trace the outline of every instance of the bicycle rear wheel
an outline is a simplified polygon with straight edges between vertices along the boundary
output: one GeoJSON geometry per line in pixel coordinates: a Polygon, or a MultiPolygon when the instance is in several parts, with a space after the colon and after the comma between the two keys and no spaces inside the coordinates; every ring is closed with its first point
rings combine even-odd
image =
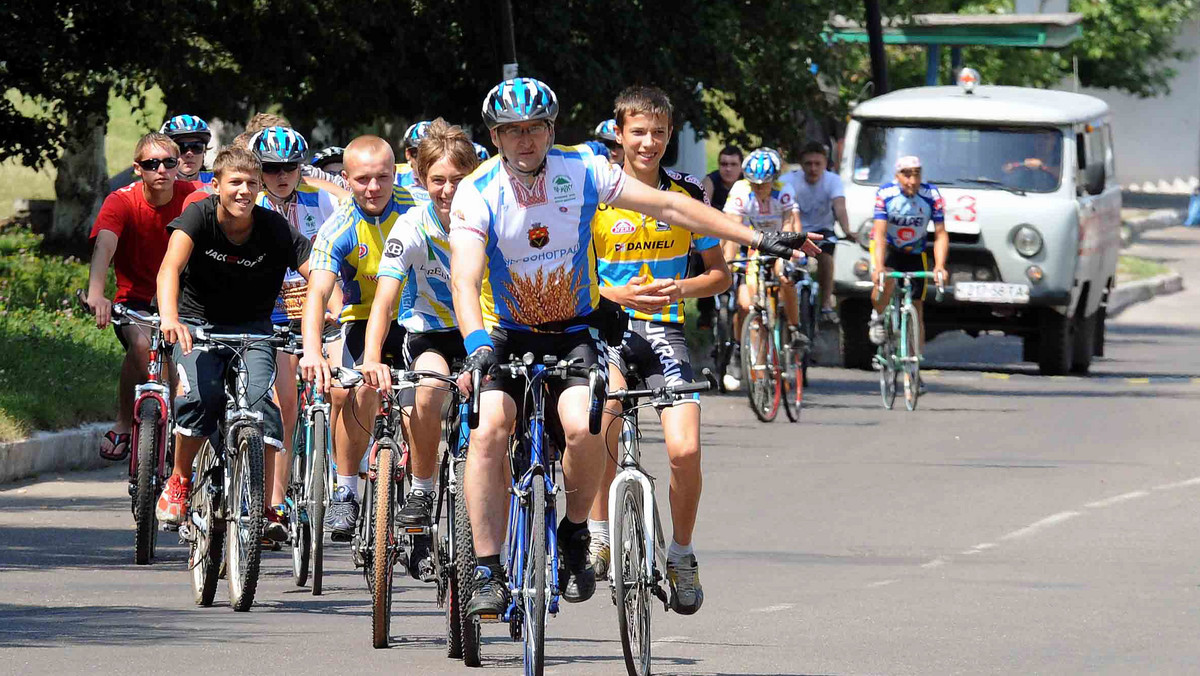
{"type": "Polygon", "coordinates": [[[225,530],[225,522],[215,519],[213,497],[208,488],[213,484],[216,459],[215,451],[210,442],[204,441],[195,461],[196,470],[187,527],[196,531],[189,545],[189,567],[192,573],[192,585],[196,604],[205,607],[211,606],[214,599],[223,557],[225,530]],[[192,519],[194,513],[205,525],[202,530],[192,519]]]}
{"type": "Polygon", "coordinates": [[[136,416],[137,458],[136,492],[134,499],[135,534],[135,564],[140,565],[149,564],[154,556],[155,540],[158,524],[155,513],[155,502],[158,490],[157,467],[162,440],[159,425],[161,414],[160,403],[155,398],[147,398],[140,405],[136,416]]]}
{"type": "Polygon", "coordinates": [[[713,357],[718,387],[721,392],[725,391],[724,379],[732,351],[732,319],[724,294],[717,297],[718,311],[713,330],[714,334],[713,357]]]}
{"type": "Polygon", "coordinates": [[[742,371],[751,408],[759,419],[764,422],[771,422],[777,415],[781,397],[781,385],[778,372],[777,356],[771,335],[760,311],[752,309],[744,322],[742,336],[742,371]]]}
{"type": "Polygon", "coordinates": [[[920,394],[919,381],[920,330],[919,319],[915,309],[911,308],[905,311],[904,320],[904,348],[902,352],[903,366],[903,386],[906,408],[910,411],[915,411],[920,394]]]}
{"type": "Polygon", "coordinates": [[[227,573],[231,607],[236,611],[248,611],[253,603],[258,581],[261,556],[264,514],[264,449],[260,429],[247,425],[239,428],[235,436],[231,489],[229,509],[230,523],[233,527],[231,535],[227,540],[227,573]]]}
{"type": "Polygon", "coordinates": [[[526,521],[528,532],[527,540],[528,544],[523,596],[524,616],[524,666],[526,676],[542,676],[544,669],[544,636],[547,611],[547,548],[546,531],[550,526],[547,522],[545,480],[541,475],[534,475],[531,487],[528,517],[526,521]]]}
{"type": "Polygon", "coordinates": [[[798,335],[794,335],[790,329],[780,325],[776,328],[780,332],[781,377],[782,383],[784,410],[790,422],[798,422],[800,418],[805,384],[804,368],[805,356],[807,352],[799,341],[802,340],[798,335]]]}
{"type": "Polygon", "coordinates": [[[651,657],[651,608],[649,584],[644,575],[649,554],[646,550],[640,490],[627,483],[619,499],[617,519],[612,523],[612,553],[615,558],[612,564],[613,596],[617,606],[618,624],[627,671],[630,675],[643,676],[650,673],[651,657]]]}
{"type": "Polygon", "coordinates": [[[304,475],[307,486],[307,508],[308,522],[311,534],[311,559],[312,595],[321,595],[323,578],[323,559],[324,525],[329,479],[329,439],[324,411],[317,410],[313,414],[311,436],[311,449],[308,461],[308,473],[304,475]]]}
{"type": "Polygon", "coordinates": [[[450,596],[460,608],[461,646],[461,656],[465,665],[469,667],[477,667],[481,666],[480,643],[480,629],[477,617],[464,615],[461,610],[470,598],[473,591],[472,583],[476,561],[473,543],[473,537],[463,489],[465,462],[457,459],[454,463],[457,491],[454,503],[454,526],[453,530],[455,559],[451,576],[450,596]]]}
{"type": "Polygon", "coordinates": [[[389,643],[390,615],[396,546],[395,513],[396,483],[394,479],[395,472],[396,450],[390,443],[380,443],[377,454],[376,487],[373,506],[372,543],[373,574],[372,597],[372,643],[375,648],[387,648],[389,643]]]}

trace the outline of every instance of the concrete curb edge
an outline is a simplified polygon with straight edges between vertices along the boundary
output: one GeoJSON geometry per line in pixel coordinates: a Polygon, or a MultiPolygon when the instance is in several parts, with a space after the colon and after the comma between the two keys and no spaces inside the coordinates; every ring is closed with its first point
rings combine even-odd
{"type": "Polygon", "coordinates": [[[1108,317],[1114,317],[1127,308],[1138,303],[1150,300],[1157,296],[1180,292],[1183,288],[1183,280],[1182,275],[1176,272],[1166,274],[1121,285],[1113,289],[1109,296],[1108,303],[1108,317]]]}
{"type": "Polygon", "coordinates": [[[11,482],[45,473],[104,467],[122,463],[111,463],[98,456],[99,441],[105,432],[112,427],[113,422],[90,423],[74,429],[54,432],[38,432],[31,438],[14,442],[0,443],[0,484],[11,482]]]}

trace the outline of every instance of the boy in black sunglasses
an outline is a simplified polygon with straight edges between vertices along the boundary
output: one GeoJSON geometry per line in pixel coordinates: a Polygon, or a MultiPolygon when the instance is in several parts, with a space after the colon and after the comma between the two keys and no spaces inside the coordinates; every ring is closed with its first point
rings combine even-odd
{"type": "MultiPolygon", "coordinates": [[[[140,180],[110,193],[103,204],[91,231],[94,248],[90,269],[87,302],[95,314],[97,327],[103,329],[110,323],[112,302],[120,302],[132,309],[144,312],[151,311],[156,292],[156,275],[166,251],[168,239],[166,225],[181,214],[186,197],[196,189],[195,184],[178,179],[179,153],[177,144],[163,133],[148,133],[136,144],[133,171],[140,180]],[[114,264],[117,283],[117,294],[111,301],[103,294],[109,264],[114,264]]],[[[119,461],[128,457],[135,385],[147,379],[149,340],[145,332],[130,326],[113,327],[126,352],[120,375],[118,392],[119,416],[113,428],[106,433],[101,443],[100,456],[108,460],[119,461]]]]}
{"type": "Polygon", "coordinates": [[[211,129],[203,119],[193,115],[184,114],[172,117],[163,124],[160,130],[179,145],[179,178],[183,180],[196,181],[206,185],[212,181],[212,171],[202,171],[207,149],[212,137],[211,129]]]}

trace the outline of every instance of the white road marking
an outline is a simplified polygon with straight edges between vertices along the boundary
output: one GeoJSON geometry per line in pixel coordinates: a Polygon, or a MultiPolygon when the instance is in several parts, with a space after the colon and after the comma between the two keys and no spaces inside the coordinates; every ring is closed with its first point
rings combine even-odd
{"type": "Polygon", "coordinates": [[[793,604],[784,603],[786,604],[780,604],[759,608],[753,609],[749,612],[760,613],[773,613],[788,610],[796,606],[793,604]]]}
{"type": "Polygon", "coordinates": [[[1155,490],[1163,491],[1164,490],[1169,490],[1191,486],[1200,485],[1200,477],[1196,477],[1194,478],[1178,482],[1160,485],[1153,488],[1155,490]]]}
{"type": "Polygon", "coordinates": [[[1010,540],[1025,537],[1046,528],[1066,521],[1080,515],[1080,512],[1072,511],[1064,511],[1047,517],[1025,527],[1001,536],[1000,540],[1010,540]]]}
{"type": "Polygon", "coordinates": [[[997,546],[993,543],[982,543],[970,549],[962,551],[962,554],[967,555],[972,555],[977,554],[997,546]]]}
{"type": "Polygon", "coordinates": [[[928,569],[937,568],[946,565],[948,562],[944,559],[940,557],[919,565],[921,568],[928,569]]]}
{"type": "Polygon", "coordinates": [[[657,639],[653,639],[653,643],[670,643],[674,642],[679,643],[685,643],[689,641],[691,637],[683,636],[668,636],[657,639]]]}
{"type": "Polygon", "coordinates": [[[883,580],[871,583],[867,586],[870,588],[876,588],[881,587],[892,584],[899,581],[896,579],[890,579],[886,580],[883,580]]]}
{"type": "Polygon", "coordinates": [[[1144,490],[1138,490],[1111,497],[1109,498],[1088,503],[1085,506],[1089,508],[1102,508],[1149,495],[1149,492],[1144,490]]]}

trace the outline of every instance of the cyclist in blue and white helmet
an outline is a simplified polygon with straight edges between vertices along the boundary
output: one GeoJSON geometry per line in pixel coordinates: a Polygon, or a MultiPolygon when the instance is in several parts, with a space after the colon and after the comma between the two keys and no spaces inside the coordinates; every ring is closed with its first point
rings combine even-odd
{"type": "Polygon", "coordinates": [[[491,154],[486,147],[478,143],[473,143],[474,148],[477,156],[480,161],[481,162],[485,161],[490,158],[491,154]]]}
{"type": "Polygon", "coordinates": [[[205,120],[194,115],[182,114],[170,118],[164,122],[159,131],[169,137],[179,146],[180,156],[180,163],[177,176],[179,180],[198,181],[206,182],[211,181],[211,172],[203,172],[208,178],[201,175],[207,147],[212,137],[211,131],[205,120]]]}
{"type": "Polygon", "coordinates": [[[619,142],[616,135],[616,123],[615,119],[608,119],[598,124],[593,133],[598,141],[589,142],[589,145],[597,144],[602,144],[610,161],[618,165],[624,165],[624,150],[622,146],[619,142]]]}
{"type": "Polygon", "coordinates": [[[482,108],[483,121],[488,128],[494,145],[498,148],[507,165],[520,175],[533,175],[541,169],[554,138],[554,123],[560,109],[555,93],[544,83],[536,79],[523,77],[504,81],[495,86],[486,96],[482,108]]]}
{"type": "Polygon", "coordinates": [[[406,162],[396,164],[395,179],[395,184],[410,190],[415,198],[426,201],[428,194],[421,184],[420,179],[415,170],[419,144],[429,133],[431,122],[427,120],[422,120],[410,125],[405,132],[401,142],[406,162]]]}
{"type": "Polygon", "coordinates": [[[752,152],[743,163],[743,177],[752,184],[772,183],[777,180],[783,169],[782,157],[774,149],[763,147],[752,152]]]}
{"type": "Polygon", "coordinates": [[[342,169],[344,148],[339,146],[331,146],[315,152],[310,161],[311,166],[322,170],[331,174],[338,174],[342,169]]]}

